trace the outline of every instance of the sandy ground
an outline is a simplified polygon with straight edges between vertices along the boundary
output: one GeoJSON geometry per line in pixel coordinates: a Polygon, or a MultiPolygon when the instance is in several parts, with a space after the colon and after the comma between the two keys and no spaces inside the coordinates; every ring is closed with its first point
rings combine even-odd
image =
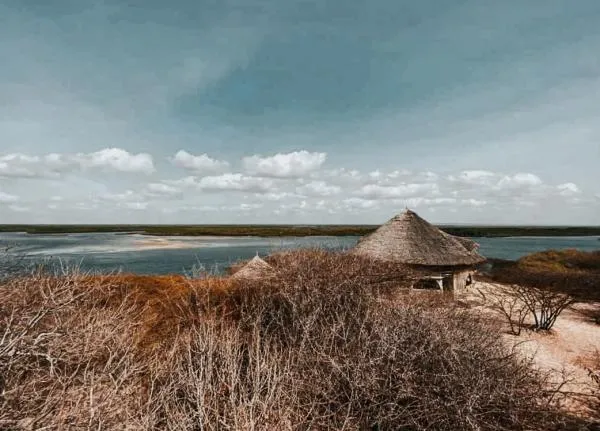
{"type": "MultiPolygon", "coordinates": [[[[508,333],[508,325],[506,325],[507,331],[504,337],[508,345],[515,348],[525,356],[532,359],[535,365],[540,369],[550,373],[553,381],[557,383],[566,381],[561,390],[573,394],[565,398],[563,406],[573,412],[600,420],[600,412],[589,409],[584,401],[592,393],[593,383],[588,368],[595,353],[600,351],[600,325],[592,320],[589,316],[589,311],[600,310],[600,303],[594,303],[576,304],[564,311],[557,320],[552,331],[548,333],[525,330],[518,336],[508,333]],[[583,397],[572,395],[583,393],[583,397]]],[[[489,293],[497,292],[497,287],[491,284],[481,282],[477,282],[467,293],[460,295],[457,299],[468,302],[473,310],[486,313],[496,317],[503,322],[503,318],[500,313],[491,309],[490,304],[489,293]],[[483,299],[488,292],[488,299],[483,299]]]]}
{"type": "Polygon", "coordinates": [[[162,238],[146,238],[137,240],[136,239],[134,243],[137,249],[143,250],[160,249],[181,249],[198,247],[198,244],[193,243],[162,238]]]}
{"type": "Polygon", "coordinates": [[[211,242],[222,242],[233,238],[229,237],[217,237],[213,236],[193,237],[183,237],[179,238],[173,237],[169,238],[159,237],[145,236],[133,239],[133,244],[137,250],[158,249],[180,249],[206,247],[211,245],[211,242]]]}

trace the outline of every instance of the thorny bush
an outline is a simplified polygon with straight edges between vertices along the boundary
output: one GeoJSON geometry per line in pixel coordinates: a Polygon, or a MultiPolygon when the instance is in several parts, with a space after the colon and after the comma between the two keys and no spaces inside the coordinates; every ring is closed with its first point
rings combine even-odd
{"type": "Polygon", "coordinates": [[[277,276],[263,280],[234,281],[225,277],[191,281],[181,277],[105,276],[73,273],[57,276],[40,272],[0,284],[0,429],[31,428],[161,429],[166,430],[211,429],[301,430],[310,429],[504,430],[563,429],[569,419],[555,410],[547,380],[526,361],[504,347],[494,328],[445,302],[432,306],[405,292],[413,276],[406,269],[321,250],[305,250],[278,254],[269,258],[277,276]]]}

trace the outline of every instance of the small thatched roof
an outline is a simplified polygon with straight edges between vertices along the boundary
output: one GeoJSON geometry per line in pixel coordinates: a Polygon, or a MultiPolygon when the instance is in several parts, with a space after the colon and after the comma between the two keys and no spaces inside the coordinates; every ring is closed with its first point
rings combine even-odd
{"type": "Polygon", "coordinates": [[[363,238],[351,252],[381,260],[415,265],[432,266],[467,266],[482,263],[486,259],[476,252],[477,244],[468,239],[456,237],[446,233],[429,223],[410,210],[406,210],[378,228],[375,232],[363,238]]]}
{"type": "Polygon", "coordinates": [[[476,242],[468,238],[464,237],[453,236],[453,238],[454,238],[460,242],[468,251],[476,251],[479,246],[476,242]]]}
{"type": "Polygon", "coordinates": [[[232,278],[237,279],[256,279],[272,275],[273,273],[273,267],[270,265],[257,255],[247,263],[238,271],[232,275],[232,278]]]}

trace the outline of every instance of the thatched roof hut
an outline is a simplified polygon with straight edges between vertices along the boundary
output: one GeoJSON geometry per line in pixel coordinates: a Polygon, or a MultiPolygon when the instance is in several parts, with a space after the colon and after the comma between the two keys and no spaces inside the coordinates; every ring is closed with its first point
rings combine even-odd
{"type": "Polygon", "coordinates": [[[247,263],[238,271],[232,275],[232,278],[237,279],[258,279],[264,277],[273,275],[274,272],[274,268],[261,258],[257,255],[247,263]]]}
{"type": "Polygon", "coordinates": [[[441,267],[473,266],[486,260],[476,252],[477,244],[469,239],[456,237],[446,233],[432,225],[412,211],[408,210],[394,217],[371,234],[361,239],[352,252],[361,255],[380,260],[422,266],[441,267]]]}

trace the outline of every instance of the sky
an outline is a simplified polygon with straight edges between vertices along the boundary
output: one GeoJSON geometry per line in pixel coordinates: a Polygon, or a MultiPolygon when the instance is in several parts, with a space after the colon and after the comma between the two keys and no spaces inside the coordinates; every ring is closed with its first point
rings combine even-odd
{"type": "Polygon", "coordinates": [[[596,0],[320,0],[103,0],[0,0],[0,223],[307,223],[381,223],[407,207],[435,223],[562,225],[600,225],[600,3],[596,0]]]}

